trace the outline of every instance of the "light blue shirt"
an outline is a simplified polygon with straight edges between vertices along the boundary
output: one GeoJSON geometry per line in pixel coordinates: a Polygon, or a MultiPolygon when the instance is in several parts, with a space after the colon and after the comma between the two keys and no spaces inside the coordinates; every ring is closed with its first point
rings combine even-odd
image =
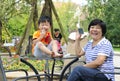
{"type": "MultiPolygon", "coordinates": [[[[103,64],[96,69],[100,70],[102,72],[114,72],[113,59],[113,54],[114,56],[112,45],[109,40],[107,40],[104,36],[104,39],[103,37],[101,41],[99,41],[99,42],[96,46],[92,47],[92,43],[93,41],[92,40],[87,43],[83,50],[84,50],[85,54],[86,63],[88,63],[94,61],[97,57],[99,55],[103,55],[107,56],[107,58],[103,64]]],[[[108,78],[112,78],[112,81],[114,81],[114,74],[105,74],[108,78]]]]}

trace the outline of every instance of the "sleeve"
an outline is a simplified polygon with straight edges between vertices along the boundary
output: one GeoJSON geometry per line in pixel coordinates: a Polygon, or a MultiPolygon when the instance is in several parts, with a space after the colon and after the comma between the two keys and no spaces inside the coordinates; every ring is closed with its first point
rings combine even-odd
{"type": "Polygon", "coordinates": [[[100,55],[110,56],[112,50],[112,46],[111,43],[106,43],[108,44],[102,44],[98,52],[99,56],[100,55]]]}
{"type": "Polygon", "coordinates": [[[34,39],[35,39],[39,37],[40,36],[40,32],[39,34],[37,30],[35,33],[34,31],[33,38],[34,39]]]}
{"type": "Polygon", "coordinates": [[[89,44],[89,42],[81,49],[85,52],[89,44]]]}

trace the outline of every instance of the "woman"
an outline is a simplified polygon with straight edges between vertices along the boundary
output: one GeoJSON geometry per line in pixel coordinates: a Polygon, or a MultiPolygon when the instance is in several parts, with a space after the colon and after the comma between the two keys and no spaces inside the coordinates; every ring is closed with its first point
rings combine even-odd
{"type": "Polygon", "coordinates": [[[106,74],[100,73],[102,74],[98,74],[96,73],[105,72],[114,72],[113,59],[113,55],[114,55],[112,46],[110,42],[110,41],[105,38],[106,29],[106,25],[102,20],[98,19],[95,19],[91,21],[88,27],[89,34],[92,40],[91,40],[87,43],[83,49],[81,49],[80,45],[79,47],[80,43],[80,38],[81,36],[77,31],[76,35],[76,39],[75,43],[76,47],[76,52],[77,56],[82,57],[80,56],[85,55],[86,60],[86,64],[82,66],[78,66],[75,68],[74,68],[72,72],[68,78],[68,81],[114,81],[114,75],[112,74],[106,74]],[[99,77],[97,78],[95,78],[95,77],[96,74],[96,77],[99,77]]]}

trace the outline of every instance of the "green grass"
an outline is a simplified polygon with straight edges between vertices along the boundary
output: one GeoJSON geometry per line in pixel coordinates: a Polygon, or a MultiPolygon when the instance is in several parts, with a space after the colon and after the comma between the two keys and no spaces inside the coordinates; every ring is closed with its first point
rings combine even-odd
{"type": "Polygon", "coordinates": [[[114,51],[119,52],[120,52],[120,47],[113,47],[114,51]]]}

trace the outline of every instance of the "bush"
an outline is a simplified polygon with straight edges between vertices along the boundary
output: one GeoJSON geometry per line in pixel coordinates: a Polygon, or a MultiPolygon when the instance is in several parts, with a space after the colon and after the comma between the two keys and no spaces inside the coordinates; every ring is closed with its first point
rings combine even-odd
{"type": "MultiPolygon", "coordinates": [[[[28,71],[33,71],[29,68],[30,67],[26,65],[19,60],[19,58],[9,58],[5,57],[3,58],[2,59],[2,60],[5,70],[11,70],[20,69],[24,69],[28,71]]],[[[27,61],[30,63],[40,72],[45,70],[45,65],[46,61],[44,60],[36,60],[28,59],[27,61]]],[[[52,60],[51,60],[49,60],[48,64],[49,62],[49,67],[51,70],[53,62],[52,60]]],[[[56,61],[56,64],[60,66],[62,66],[61,61],[56,61]]]]}

